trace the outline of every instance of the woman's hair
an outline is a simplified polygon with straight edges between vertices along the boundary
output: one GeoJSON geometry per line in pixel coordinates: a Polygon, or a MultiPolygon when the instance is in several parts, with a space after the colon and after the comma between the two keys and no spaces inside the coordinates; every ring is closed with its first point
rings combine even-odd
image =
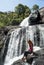
{"type": "Polygon", "coordinates": [[[26,41],[29,43],[27,44],[32,44],[33,45],[32,41],[30,40],[26,41]]]}

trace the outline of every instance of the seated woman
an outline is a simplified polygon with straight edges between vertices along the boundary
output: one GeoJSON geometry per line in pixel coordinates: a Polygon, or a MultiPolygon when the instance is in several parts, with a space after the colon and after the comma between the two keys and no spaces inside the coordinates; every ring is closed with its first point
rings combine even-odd
{"type": "Polygon", "coordinates": [[[29,40],[28,42],[27,40],[29,47],[28,51],[25,51],[24,56],[28,57],[27,56],[27,55],[33,53],[33,44],[31,40],[29,40]]]}
{"type": "MultiPolygon", "coordinates": [[[[31,40],[26,41],[28,42],[29,47],[28,51],[25,51],[24,53],[24,57],[21,59],[24,61],[28,61],[27,57],[29,53],[31,57],[32,54],[33,56],[33,44],[31,40]]],[[[33,60],[33,59],[32,58],[32,60],[33,60]]]]}
{"type": "Polygon", "coordinates": [[[28,51],[25,51],[24,53],[24,57],[22,59],[23,61],[28,63],[31,64],[32,64],[34,58],[37,58],[36,56],[38,56],[38,54],[34,52],[33,51],[33,44],[31,40],[26,41],[28,42],[29,47],[28,51]],[[35,57],[34,56],[35,54],[35,57]]]}

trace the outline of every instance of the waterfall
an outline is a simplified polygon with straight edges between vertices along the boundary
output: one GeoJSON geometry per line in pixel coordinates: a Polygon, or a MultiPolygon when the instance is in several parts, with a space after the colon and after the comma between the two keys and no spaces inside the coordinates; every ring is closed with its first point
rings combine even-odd
{"type": "Polygon", "coordinates": [[[11,59],[22,54],[26,49],[26,45],[27,47],[26,42],[26,29],[24,28],[17,28],[19,29],[15,29],[11,34],[9,43],[8,48],[7,54],[5,58],[5,63],[8,63],[10,59],[11,59]],[[23,47],[24,47],[24,48],[23,49],[23,47]],[[8,59],[9,59],[9,60],[8,61],[8,59]]]}
{"type": "MultiPolygon", "coordinates": [[[[21,28],[20,27],[15,29],[14,29],[14,31],[11,32],[11,36],[10,36],[10,39],[8,44],[7,53],[5,57],[4,64],[7,64],[9,62],[10,59],[13,59],[15,57],[20,55],[25,52],[24,51],[28,49],[28,44],[27,44],[27,40],[29,40],[30,39],[33,42],[33,45],[36,45],[36,46],[43,46],[44,45],[44,29],[43,29],[44,27],[41,26],[41,25],[37,25],[35,26],[33,25],[33,26],[29,26],[29,22],[28,22],[29,17],[28,17],[22,21],[22,23],[19,26],[23,26],[21,28]],[[41,29],[41,28],[43,28],[41,29]],[[42,30],[43,29],[43,30],[42,30]]],[[[6,50],[6,49],[5,49],[6,50]]]]}

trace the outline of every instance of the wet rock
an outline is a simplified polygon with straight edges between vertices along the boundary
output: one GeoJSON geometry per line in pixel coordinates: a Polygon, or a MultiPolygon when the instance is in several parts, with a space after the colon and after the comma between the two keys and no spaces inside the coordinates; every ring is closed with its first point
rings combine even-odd
{"type": "Polygon", "coordinates": [[[1,28],[0,29],[0,53],[2,48],[3,48],[3,44],[4,45],[8,35],[9,36],[10,36],[12,31],[16,28],[19,28],[16,26],[6,26],[1,28]]]}
{"type": "Polygon", "coordinates": [[[39,58],[35,61],[34,65],[44,65],[44,56],[39,58]]]}
{"type": "Polygon", "coordinates": [[[0,52],[4,44],[5,38],[8,32],[8,29],[3,27],[4,28],[0,28],[0,52]]]}
{"type": "Polygon", "coordinates": [[[44,65],[44,49],[43,49],[41,50],[40,50],[39,54],[41,54],[36,60],[34,64],[35,65],[44,65]]]}

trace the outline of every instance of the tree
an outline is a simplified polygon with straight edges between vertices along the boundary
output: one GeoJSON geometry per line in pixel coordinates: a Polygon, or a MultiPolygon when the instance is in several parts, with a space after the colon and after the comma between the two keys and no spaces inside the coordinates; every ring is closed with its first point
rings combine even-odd
{"type": "Polygon", "coordinates": [[[27,15],[27,16],[31,13],[31,9],[27,6],[25,4],[25,15],[27,15]]]}
{"type": "Polygon", "coordinates": [[[35,10],[39,9],[39,7],[36,3],[35,6],[34,4],[32,9],[35,10]]]}
{"type": "Polygon", "coordinates": [[[24,17],[25,9],[24,5],[20,4],[19,5],[15,7],[15,11],[18,15],[19,18],[19,15],[23,14],[23,19],[24,17]]]}

